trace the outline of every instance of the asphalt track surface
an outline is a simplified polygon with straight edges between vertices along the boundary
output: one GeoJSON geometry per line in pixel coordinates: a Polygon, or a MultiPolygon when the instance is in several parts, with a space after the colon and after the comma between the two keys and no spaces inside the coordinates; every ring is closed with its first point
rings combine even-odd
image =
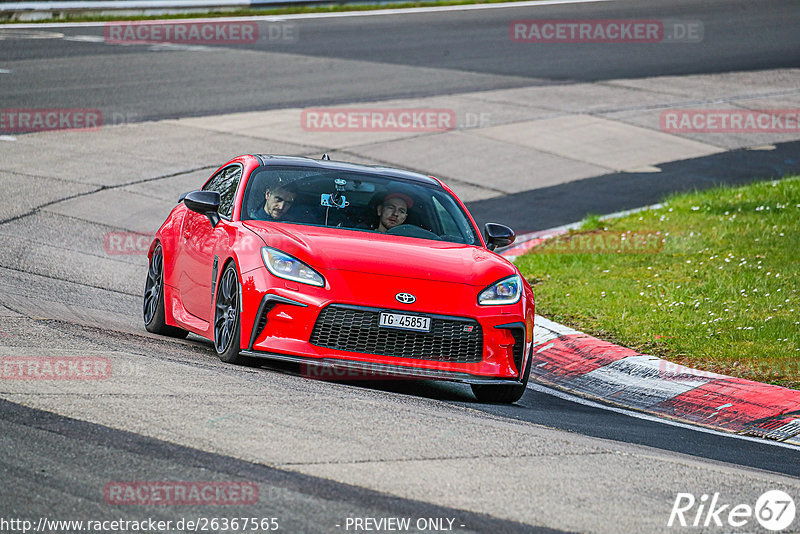
{"type": "MultiPolygon", "coordinates": [[[[259,509],[259,524],[262,518],[276,519],[281,531],[296,532],[329,532],[337,530],[347,517],[411,517],[454,518],[460,532],[560,532],[552,529],[539,528],[468,512],[390,496],[366,489],[290,472],[176,445],[161,441],[0,401],[0,428],[6,439],[3,448],[19,452],[0,464],[5,487],[14,489],[5,496],[2,513],[6,517],[45,517],[50,519],[87,517],[104,518],[104,496],[96,491],[99,476],[118,476],[114,480],[163,480],[165,471],[175,480],[228,481],[232,478],[258,484],[259,501],[268,503],[259,509]],[[36,496],[25,504],[25,496],[36,496]]],[[[139,521],[144,517],[176,523],[181,519],[207,517],[252,517],[252,510],[247,506],[197,506],[177,510],[154,505],[116,513],[112,518],[139,521]]]]}
{"type": "MultiPolygon", "coordinates": [[[[112,46],[99,47],[97,42],[45,38],[0,40],[0,62],[15,61],[15,76],[0,77],[2,107],[96,107],[99,102],[138,121],[229,112],[449,94],[479,90],[673,74],[707,73],[800,66],[800,34],[796,31],[800,3],[736,1],[670,2],[616,2],[546,7],[532,14],[524,8],[389,17],[385,16],[297,20],[303,38],[292,44],[260,43],[249,48],[223,47],[172,56],[167,50],[112,46]],[[704,21],[707,40],[688,55],[680,44],[644,51],[639,47],[537,45],[521,50],[497,35],[512,19],[537,18],[674,18],[704,21]]],[[[232,477],[258,482],[263,497],[260,516],[280,515],[287,531],[327,532],[340,530],[334,523],[349,516],[455,517],[465,526],[462,531],[489,532],[549,531],[478,512],[465,512],[463,506],[447,507],[266,465],[163,440],[0,401],[0,442],[5,453],[0,465],[4,487],[0,503],[3,516],[68,518],[109,512],[96,488],[109,480],[228,480],[232,477]]],[[[575,403],[532,389],[514,406],[480,405],[463,386],[433,383],[375,383],[334,385],[302,380],[292,368],[274,367],[258,370],[231,369],[215,360],[212,347],[203,341],[174,342],[39,319],[34,316],[3,332],[4,337],[26,338],[17,349],[50,343],[79,350],[86,347],[147,353],[149,359],[201,368],[222,380],[252,381],[255,387],[275,387],[286,393],[297,387],[312,396],[332,386],[336,395],[358,402],[383,404],[405,398],[412,404],[475,412],[504,421],[517,421],[559,431],[559,435],[600,438],[627,445],[650,447],[679,458],[691,457],[754,473],[750,468],[800,478],[800,450],[677,427],[575,403]]],[[[136,310],[136,299],[103,291],[68,296],[69,286],[37,287],[34,278],[4,270],[6,289],[62,293],[77,308],[84,298],[102,309],[136,310]]],[[[676,162],[675,177],[699,166],[742,169],[742,180],[755,169],[772,169],[772,162],[751,160],[744,170],[734,154],[695,162],[676,162]]],[[[119,511],[120,517],[173,519],[190,514],[234,516],[228,510],[144,508],[119,511]]],[[[605,211],[652,203],[653,189],[644,187],[622,203],[616,198],[603,199],[605,211]]],[[[72,36],[102,36],[101,27],[56,30],[72,36]]],[[[501,201],[490,199],[473,206],[485,214],[502,208],[501,201]]],[[[551,191],[556,199],[574,197],[576,186],[567,184],[551,191]]],[[[552,213],[551,226],[575,220],[563,211],[552,213]]],[[[688,188],[662,178],[663,191],[688,188]]],[[[629,176],[605,176],[595,179],[622,184],[629,176]]],[[[778,147],[787,155],[797,150],[796,143],[778,147]]],[[[480,437],[470,436],[477,448],[481,445],[480,437]]]]}
{"type": "Polygon", "coordinates": [[[94,42],[47,39],[45,33],[56,31],[72,37],[103,37],[103,26],[42,30],[42,38],[2,42],[2,61],[17,63],[18,76],[0,78],[4,107],[111,107],[114,111],[142,120],[290,107],[320,106],[351,102],[451,94],[480,90],[611,79],[797,67],[800,63],[800,36],[796,30],[797,1],[714,0],[701,2],[674,0],[653,2],[608,2],[527,8],[514,8],[425,14],[291,20],[298,27],[295,42],[261,40],[253,44],[222,46],[206,53],[170,54],[171,47],[99,46],[94,42]],[[521,46],[508,40],[508,24],[515,19],[673,19],[703,22],[703,43],[652,44],[529,44],[521,46]]]}

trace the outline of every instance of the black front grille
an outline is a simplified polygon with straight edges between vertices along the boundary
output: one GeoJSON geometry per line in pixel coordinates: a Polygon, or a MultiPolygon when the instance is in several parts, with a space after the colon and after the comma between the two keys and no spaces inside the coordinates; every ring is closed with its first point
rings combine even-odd
{"type": "MultiPolygon", "coordinates": [[[[483,344],[481,327],[477,321],[470,319],[429,315],[432,319],[430,332],[417,332],[378,327],[381,310],[341,305],[331,305],[322,310],[315,325],[310,341],[314,345],[338,350],[396,357],[459,363],[473,363],[482,361],[483,344]]],[[[396,313],[409,313],[403,311],[391,310],[396,313]]]]}

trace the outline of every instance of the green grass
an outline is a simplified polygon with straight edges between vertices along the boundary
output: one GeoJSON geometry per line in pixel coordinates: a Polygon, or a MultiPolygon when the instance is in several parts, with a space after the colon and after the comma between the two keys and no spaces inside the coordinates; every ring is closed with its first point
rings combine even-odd
{"type": "Polygon", "coordinates": [[[759,182],[740,188],[726,187],[669,197],[661,209],[644,211],[619,219],[599,222],[593,217],[584,228],[521,257],[516,262],[525,276],[533,283],[539,314],[590,334],[668,360],[704,370],[800,389],[800,176],[777,181],[759,182]],[[577,239],[577,249],[583,250],[606,228],[608,232],[661,233],[663,250],[655,252],[651,246],[642,253],[615,253],[595,247],[594,253],[544,253],[547,249],[570,250],[569,243],[577,239]]]}
{"type": "Polygon", "coordinates": [[[383,3],[341,4],[337,3],[320,5],[290,5],[285,7],[236,9],[211,12],[145,15],[99,15],[88,13],[78,13],[62,12],[59,17],[32,21],[24,20],[0,20],[0,25],[6,24],[11,25],[19,23],[84,22],[157,20],[226,17],[240,17],[316,13],[360,11],[384,9],[392,9],[462,5],[502,3],[528,0],[432,0],[430,1],[408,2],[404,1],[383,3]]]}
{"type": "Polygon", "coordinates": [[[588,214],[582,222],[581,230],[595,230],[602,229],[605,225],[602,220],[601,215],[595,214],[588,214]]]}

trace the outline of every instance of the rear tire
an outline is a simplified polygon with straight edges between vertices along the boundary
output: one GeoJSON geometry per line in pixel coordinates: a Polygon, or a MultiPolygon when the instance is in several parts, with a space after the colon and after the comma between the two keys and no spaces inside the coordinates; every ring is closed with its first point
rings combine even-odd
{"type": "Polygon", "coordinates": [[[523,378],[521,384],[505,385],[481,385],[475,384],[471,386],[473,393],[480,402],[489,403],[503,403],[510,404],[516,402],[524,395],[528,382],[532,364],[532,346],[531,346],[523,378]]]}
{"type": "Polygon", "coordinates": [[[160,244],[157,244],[153,252],[149,265],[143,300],[143,318],[146,330],[156,334],[179,338],[184,338],[188,335],[188,331],[166,324],[165,319],[164,289],[163,276],[163,252],[160,244]]]}

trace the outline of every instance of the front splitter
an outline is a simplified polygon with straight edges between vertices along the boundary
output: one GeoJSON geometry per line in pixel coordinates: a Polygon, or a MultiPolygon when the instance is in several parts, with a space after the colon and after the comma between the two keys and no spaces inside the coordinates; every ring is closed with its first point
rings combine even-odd
{"type": "Polygon", "coordinates": [[[375,380],[390,378],[428,380],[440,380],[479,385],[519,385],[520,381],[516,379],[483,377],[459,372],[384,364],[327,358],[317,358],[258,351],[244,350],[239,354],[248,357],[287,362],[308,366],[308,370],[305,374],[312,378],[333,379],[345,381],[349,379],[367,380],[374,376],[375,380]]]}

